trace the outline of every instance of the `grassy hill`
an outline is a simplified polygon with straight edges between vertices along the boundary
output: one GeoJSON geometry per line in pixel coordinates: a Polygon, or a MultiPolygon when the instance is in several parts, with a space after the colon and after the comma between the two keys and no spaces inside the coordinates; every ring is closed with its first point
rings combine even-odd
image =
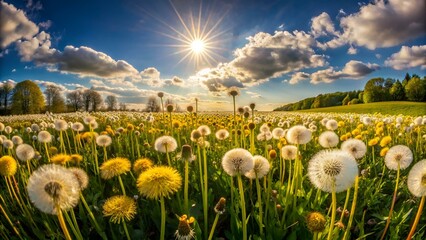
{"type": "Polygon", "coordinates": [[[396,115],[401,114],[415,116],[419,116],[426,115],[426,102],[410,102],[400,101],[402,102],[394,101],[389,102],[379,102],[364,104],[360,104],[344,106],[330,107],[313,109],[305,110],[300,110],[300,112],[325,112],[348,113],[378,113],[396,115]]]}

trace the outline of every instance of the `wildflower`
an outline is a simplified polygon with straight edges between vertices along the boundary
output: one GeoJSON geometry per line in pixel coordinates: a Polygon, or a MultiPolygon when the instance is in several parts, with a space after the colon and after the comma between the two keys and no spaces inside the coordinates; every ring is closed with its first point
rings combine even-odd
{"type": "Polygon", "coordinates": [[[106,217],[110,217],[110,222],[114,223],[119,224],[124,221],[130,221],[133,219],[137,212],[137,208],[135,200],[133,198],[123,195],[117,195],[119,196],[114,196],[107,199],[102,207],[103,209],[103,216],[106,217]]]}
{"type": "Polygon", "coordinates": [[[38,134],[38,141],[42,143],[48,143],[52,141],[52,137],[50,133],[46,131],[40,131],[38,134]]]}
{"type": "Polygon", "coordinates": [[[415,196],[417,197],[421,197],[426,196],[426,159],[423,159],[415,164],[411,169],[408,175],[407,183],[409,191],[415,196]]]}
{"type": "Polygon", "coordinates": [[[345,151],[337,150],[323,150],[313,156],[309,163],[308,170],[308,174],[309,178],[313,185],[325,192],[332,192],[333,188],[333,183],[335,186],[335,192],[341,192],[351,187],[358,173],[357,163],[354,157],[349,153],[345,151]]]}
{"type": "Polygon", "coordinates": [[[8,126],[6,126],[4,130],[6,134],[10,134],[13,130],[12,127],[8,126]]]}
{"type": "Polygon", "coordinates": [[[311,212],[307,215],[306,220],[307,226],[310,231],[314,233],[317,232],[323,232],[326,226],[326,220],[324,216],[324,215],[319,212],[311,212]]]}
{"type": "Polygon", "coordinates": [[[31,127],[30,127],[32,131],[36,132],[40,131],[40,129],[39,125],[38,125],[34,123],[35,124],[31,124],[31,127]]]}
{"type": "Polygon", "coordinates": [[[133,165],[133,171],[135,174],[139,174],[147,170],[153,166],[154,165],[152,161],[150,159],[146,158],[141,158],[136,160],[133,165]]]}
{"type": "Polygon", "coordinates": [[[91,116],[87,116],[83,118],[83,122],[86,124],[90,124],[92,122],[96,121],[95,117],[91,116]]]}
{"type": "Polygon", "coordinates": [[[229,137],[229,132],[225,129],[221,129],[217,131],[215,135],[218,140],[223,140],[229,137]]]}
{"type": "Polygon", "coordinates": [[[84,130],[84,126],[83,124],[79,122],[74,122],[76,123],[73,123],[71,127],[74,131],[79,132],[83,131],[84,130]]]}
{"type": "Polygon", "coordinates": [[[211,134],[211,132],[210,128],[206,125],[202,125],[197,129],[201,134],[202,136],[206,136],[211,134]]]}
{"type": "Polygon", "coordinates": [[[413,156],[412,152],[407,146],[403,145],[397,145],[392,147],[387,151],[387,152],[385,156],[385,163],[388,168],[392,170],[397,170],[399,165],[400,170],[402,170],[406,168],[410,165],[413,160],[413,156]]]}
{"type": "Polygon", "coordinates": [[[80,189],[78,181],[72,172],[61,166],[53,164],[47,164],[49,165],[44,165],[35,170],[29,178],[27,188],[29,197],[32,203],[40,210],[45,213],[57,215],[57,207],[62,210],[66,211],[78,205],[80,189]]]}
{"type": "Polygon", "coordinates": [[[270,130],[269,126],[267,126],[269,125],[265,123],[263,124],[262,125],[259,130],[260,130],[261,133],[265,132],[269,132],[270,130]]]}
{"type": "Polygon", "coordinates": [[[282,147],[281,151],[281,155],[283,159],[288,160],[293,160],[295,159],[297,155],[297,151],[298,151],[296,146],[291,145],[287,145],[283,147],[282,147]]]}
{"type": "Polygon", "coordinates": [[[199,138],[201,138],[202,135],[201,134],[199,130],[193,130],[191,133],[191,141],[196,142],[197,142],[199,138]]]}
{"type": "Polygon", "coordinates": [[[58,119],[54,121],[55,129],[58,131],[64,131],[68,129],[68,125],[67,122],[61,119],[58,119]]]}
{"type": "Polygon", "coordinates": [[[253,169],[254,165],[253,157],[250,152],[244,149],[240,148],[235,148],[237,149],[228,150],[230,151],[226,152],[222,159],[222,166],[226,173],[227,173],[231,176],[234,176],[238,174],[244,174],[249,171],[253,169]]]}
{"type": "Polygon", "coordinates": [[[187,161],[191,162],[195,160],[195,155],[192,154],[192,147],[189,145],[186,144],[182,146],[182,150],[180,154],[179,153],[179,158],[183,160],[183,161],[187,161]]]}
{"type": "Polygon", "coordinates": [[[380,142],[380,146],[382,147],[386,147],[387,145],[391,143],[392,139],[390,136],[386,136],[382,138],[380,142]]]}
{"type": "Polygon", "coordinates": [[[219,201],[217,203],[214,208],[214,211],[218,214],[223,214],[225,212],[225,208],[226,200],[224,197],[221,197],[219,201]]]}
{"type": "Polygon", "coordinates": [[[15,146],[14,145],[13,141],[9,140],[10,139],[7,139],[3,140],[3,147],[7,149],[11,149],[15,146]]]}
{"type": "Polygon", "coordinates": [[[234,87],[230,87],[228,90],[228,95],[234,97],[238,96],[240,93],[240,91],[238,87],[232,86],[234,87]]]}
{"type": "Polygon", "coordinates": [[[165,153],[167,152],[171,152],[175,151],[177,147],[177,143],[175,139],[173,137],[169,136],[164,136],[157,138],[155,141],[155,150],[165,153]]]}
{"type": "Polygon", "coordinates": [[[368,142],[368,146],[374,146],[378,144],[380,139],[381,138],[376,137],[372,139],[368,142]]]}
{"type": "Polygon", "coordinates": [[[0,175],[1,175],[6,177],[15,175],[18,166],[16,161],[13,157],[9,156],[4,156],[0,158],[0,175]]]}
{"type": "Polygon", "coordinates": [[[182,182],[182,178],[177,170],[173,168],[166,166],[155,166],[141,173],[137,180],[137,187],[140,193],[146,197],[150,199],[158,199],[168,197],[176,192],[181,188],[182,182]]]}
{"type": "Polygon", "coordinates": [[[319,144],[324,148],[331,148],[336,147],[339,142],[339,138],[337,134],[335,132],[331,131],[326,131],[320,134],[318,141],[319,139],[319,144]]]}
{"type": "Polygon", "coordinates": [[[256,137],[258,141],[267,141],[271,139],[272,139],[272,133],[269,131],[264,131],[266,132],[261,132],[256,136],[258,137],[256,137]]]}
{"type": "Polygon", "coordinates": [[[308,143],[311,140],[312,134],[313,133],[304,126],[300,125],[296,125],[289,129],[287,133],[286,138],[289,143],[296,144],[304,144],[308,143]]]}
{"type": "Polygon", "coordinates": [[[110,136],[106,135],[101,135],[97,137],[96,140],[97,145],[101,147],[105,147],[109,146],[112,142],[112,140],[110,136]]]}
{"type": "Polygon", "coordinates": [[[16,149],[16,155],[19,160],[23,162],[25,162],[34,158],[35,154],[34,148],[30,145],[26,144],[20,144],[16,149]]]}
{"type": "Polygon", "coordinates": [[[83,157],[79,154],[71,154],[70,156],[70,160],[68,161],[75,163],[75,164],[79,164],[83,159],[83,157]]]}
{"type": "Polygon", "coordinates": [[[177,240],[189,240],[193,238],[194,238],[195,233],[191,226],[194,222],[196,220],[192,217],[191,217],[188,219],[187,215],[182,215],[179,220],[179,223],[178,228],[175,233],[175,236],[177,240]]]}
{"type": "Polygon", "coordinates": [[[275,159],[277,157],[277,153],[275,149],[270,149],[272,150],[269,150],[268,154],[270,159],[275,159]]]}
{"type": "Polygon", "coordinates": [[[272,137],[275,139],[279,139],[285,136],[284,131],[283,129],[278,127],[279,128],[274,128],[272,132],[272,137]]]}
{"type": "Polygon", "coordinates": [[[389,149],[389,147],[383,147],[385,148],[381,149],[380,154],[381,157],[384,157],[388,151],[389,149]]]}
{"type": "Polygon", "coordinates": [[[113,158],[106,161],[101,164],[100,169],[101,178],[107,180],[120,175],[129,171],[130,171],[131,167],[131,163],[127,158],[117,157],[118,158],[113,158]]]}
{"type": "Polygon", "coordinates": [[[257,155],[253,157],[254,165],[254,167],[249,171],[245,173],[245,176],[250,179],[261,178],[262,178],[269,172],[270,166],[269,161],[265,158],[261,156],[257,155]]]}
{"type": "Polygon", "coordinates": [[[89,178],[87,174],[84,170],[80,168],[72,167],[67,169],[72,172],[76,178],[79,184],[81,190],[83,190],[87,188],[89,182],[89,178]]]}
{"type": "Polygon", "coordinates": [[[345,151],[351,154],[355,159],[359,159],[363,157],[366,153],[367,149],[365,143],[362,141],[358,139],[351,139],[344,141],[341,146],[341,150],[345,151]]]}
{"type": "Polygon", "coordinates": [[[372,123],[372,119],[370,117],[366,116],[362,118],[362,120],[363,124],[368,125],[370,125],[372,123]]]}
{"type": "Polygon", "coordinates": [[[325,125],[328,130],[334,130],[338,128],[338,124],[336,120],[332,119],[331,119],[327,121],[326,125],[325,125]]]}
{"type": "Polygon", "coordinates": [[[69,155],[63,154],[57,154],[55,155],[50,159],[52,163],[58,164],[62,164],[63,165],[70,161],[71,159],[69,155]]]}
{"type": "Polygon", "coordinates": [[[23,143],[23,139],[21,137],[17,136],[13,136],[11,139],[12,141],[15,145],[19,145],[23,143]]]}

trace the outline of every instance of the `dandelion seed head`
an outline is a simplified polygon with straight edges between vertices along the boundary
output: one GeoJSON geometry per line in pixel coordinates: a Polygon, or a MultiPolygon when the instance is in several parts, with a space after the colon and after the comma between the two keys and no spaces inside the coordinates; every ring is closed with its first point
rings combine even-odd
{"type": "Polygon", "coordinates": [[[14,136],[11,138],[12,142],[16,145],[19,145],[23,143],[23,139],[19,136],[14,136]]]}
{"type": "Polygon", "coordinates": [[[87,188],[89,182],[89,178],[88,175],[83,169],[75,167],[71,167],[73,168],[68,168],[68,170],[72,172],[76,178],[79,184],[81,190],[83,190],[87,188]]]}
{"type": "Polygon", "coordinates": [[[292,144],[305,144],[309,142],[311,140],[312,136],[312,132],[309,130],[304,126],[300,125],[298,125],[291,127],[287,132],[286,137],[287,141],[292,144]]]}
{"type": "Polygon", "coordinates": [[[54,122],[55,128],[57,131],[64,131],[68,129],[68,123],[64,120],[60,119],[56,119],[54,122]]]}
{"type": "Polygon", "coordinates": [[[318,139],[320,145],[324,148],[332,148],[336,147],[339,142],[339,138],[337,134],[335,132],[331,131],[326,131],[322,133],[321,134],[318,139]]]}
{"type": "Polygon", "coordinates": [[[48,143],[52,141],[52,137],[50,133],[47,131],[43,130],[38,133],[38,141],[42,143],[48,143]]]}
{"type": "Polygon", "coordinates": [[[335,120],[333,119],[331,119],[327,121],[326,125],[325,125],[328,130],[336,130],[338,127],[338,122],[335,120]]]}
{"type": "Polygon", "coordinates": [[[402,170],[406,168],[410,165],[413,160],[413,154],[412,152],[407,146],[403,145],[398,145],[391,147],[387,152],[385,156],[385,164],[389,169],[393,170],[397,170],[398,168],[398,163],[401,170],[402,170]]]}
{"type": "Polygon", "coordinates": [[[423,159],[415,164],[411,169],[408,175],[407,184],[409,190],[413,195],[417,197],[421,197],[426,196],[426,159],[423,159]]]}
{"type": "Polygon", "coordinates": [[[14,145],[13,141],[9,140],[10,139],[7,139],[3,140],[3,147],[7,149],[11,149],[15,146],[14,145]]]}
{"type": "Polygon", "coordinates": [[[154,146],[155,150],[163,153],[175,151],[177,147],[177,143],[175,139],[173,137],[169,136],[161,136],[155,140],[154,146]]]}
{"type": "Polygon", "coordinates": [[[367,148],[364,142],[358,139],[349,139],[345,141],[344,141],[341,146],[341,150],[345,151],[351,154],[355,159],[358,159],[363,158],[367,151],[367,148]]]}
{"type": "Polygon", "coordinates": [[[71,128],[75,131],[78,132],[80,132],[84,130],[84,126],[83,124],[79,122],[74,122],[76,123],[73,123],[71,128]]]}
{"type": "Polygon", "coordinates": [[[284,160],[294,160],[296,158],[298,150],[296,146],[290,145],[285,145],[287,146],[282,147],[281,151],[281,155],[284,160]]]}
{"type": "Polygon", "coordinates": [[[229,132],[225,129],[221,129],[217,131],[215,135],[218,140],[223,140],[229,137],[229,132]]]}
{"type": "Polygon", "coordinates": [[[107,135],[99,135],[101,136],[97,136],[96,140],[96,144],[101,147],[106,147],[110,145],[111,145],[112,141],[111,137],[107,135]]]}
{"type": "Polygon", "coordinates": [[[253,157],[254,165],[253,169],[245,173],[245,176],[250,179],[262,178],[268,173],[270,169],[270,165],[268,160],[261,156],[257,155],[253,157]]]}
{"type": "Polygon", "coordinates": [[[222,166],[225,172],[229,174],[230,176],[234,176],[238,174],[244,175],[247,172],[253,169],[254,165],[253,157],[250,152],[244,149],[240,148],[235,148],[237,149],[228,150],[230,151],[226,152],[222,159],[222,166]]]}
{"type": "Polygon", "coordinates": [[[281,127],[276,127],[278,128],[274,128],[272,131],[272,135],[274,139],[279,139],[285,136],[285,132],[284,131],[281,127]]]}
{"type": "Polygon", "coordinates": [[[72,172],[61,166],[53,164],[48,164],[40,167],[33,172],[29,178],[27,188],[29,197],[32,203],[42,212],[50,214],[57,214],[56,206],[65,211],[71,209],[77,205],[79,200],[80,188],[78,181],[72,172]]]}
{"type": "Polygon", "coordinates": [[[202,125],[197,129],[201,134],[202,136],[206,136],[211,134],[211,132],[210,128],[206,125],[202,125]]]}
{"type": "Polygon", "coordinates": [[[35,154],[35,150],[34,149],[31,145],[26,144],[22,144],[18,146],[15,151],[16,151],[16,155],[19,160],[23,162],[25,162],[34,158],[35,154]]]}

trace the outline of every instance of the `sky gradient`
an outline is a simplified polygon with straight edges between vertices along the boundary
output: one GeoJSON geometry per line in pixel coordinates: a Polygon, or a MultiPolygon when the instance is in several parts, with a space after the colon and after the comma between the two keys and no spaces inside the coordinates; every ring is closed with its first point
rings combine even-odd
{"type": "Polygon", "coordinates": [[[426,72],[426,21],[424,0],[354,1],[284,1],[225,0],[207,1],[185,0],[161,1],[95,1],[14,1],[8,0],[0,2],[0,81],[16,83],[28,79],[35,81],[43,88],[51,83],[60,86],[64,94],[77,88],[82,89],[92,87],[104,96],[114,95],[131,108],[142,109],[148,97],[160,91],[183,107],[194,104],[194,98],[198,96],[200,110],[209,111],[232,110],[232,99],[225,93],[229,87],[236,86],[241,88],[241,94],[237,99],[237,106],[243,106],[255,101],[258,110],[266,111],[285,104],[323,93],[364,89],[365,82],[374,77],[402,79],[406,72],[423,76],[426,72]],[[204,47],[197,49],[190,48],[195,39],[204,47]]]}

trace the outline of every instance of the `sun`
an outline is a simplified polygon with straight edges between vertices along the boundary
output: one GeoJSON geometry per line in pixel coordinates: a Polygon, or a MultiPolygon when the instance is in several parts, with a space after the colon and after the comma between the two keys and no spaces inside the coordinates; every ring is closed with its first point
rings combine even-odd
{"type": "Polygon", "coordinates": [[[203,16],[203,7],[200,5],[198,12],[194,14],[191,10],[188,14],[181,14],[174,5],[172,1],[169,1],[178,19],[177,24],[173,26],[165,22],[160,20],[170,31],[159,33],[175,41],[175,44],[165,45],[176,49],[172,54],[175,55],[181,55],[180,60],[175,64],[177,65],[185,61],[193,62],[196,68],[202,68],[214,65],[225,58],[219,54],[227,50],[222,47],[227,40],[224,36],[228,30],[221,30],[221,23],[228,11],[219,11],[222,15],[220,16],[214,15],[210,8],[206,8],[205,16],[203,16]]]}
{"type": "Polygon", "coordinates": [[[198,39],[196,39],[192,41],[190,47],[191,47],[191,51],[196,54],[201,54],[205,49],[205,44],[202,40],[198,39]]]}

